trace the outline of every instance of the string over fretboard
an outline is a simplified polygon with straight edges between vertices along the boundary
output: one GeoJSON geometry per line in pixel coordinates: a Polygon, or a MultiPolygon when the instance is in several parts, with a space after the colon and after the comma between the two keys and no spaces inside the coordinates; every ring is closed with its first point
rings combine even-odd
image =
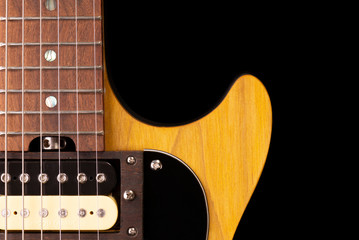
{"type": "Polygon", "coordinates": [[[101,0],[83,0],[79,1],[61,0],[53,11],[46,8],[44,0],[40,11],[40,1],[26,1],[24,10],[20,0],[0,0],[0,151],[4,151],[5,134],[8,139],[8,151],[22,151],[21,138],[24,133],[25,151],[32,140],[40,135],[40,124],[42,136],[51,135],[58,135],[71,137],[76,143],[79,137],[80,146],[79,151],[95,151],[95,144],[85,144],[93,141],[97,135],[98,151],[104,150],[104,145],[103,70],[102,12],[101,0]],[[7,15],[1,10],[5,8],[7,2],[7,15]]]}

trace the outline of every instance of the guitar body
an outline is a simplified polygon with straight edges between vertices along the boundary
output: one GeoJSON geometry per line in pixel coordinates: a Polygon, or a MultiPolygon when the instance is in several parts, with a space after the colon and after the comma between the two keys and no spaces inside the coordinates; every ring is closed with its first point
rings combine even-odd
{"type": "Polygon", "coordinates": [[[110,86],[108,79],[105,80],[105,94],[104,98],[105,118],[105,151],[128,151],[150,149],[166,152],[180,159],[190,167],[199,179],[204,189],[207,199],[209,214],[209,240],[232,239],[240,219],[249,201],[258,181],[265,163],[271,137],[272,121],[271,103],[266,90],[260,81],[252,75],[243,75],[234,83],[226,97],[211,113],[198,120],[183,126],[169,127],[153,126],[134,118],[118,101],[110,86]]]}
{"type": "MultiPolygon", "coordinates": [[[[147,31],[141,31],[141,27],[146,28],[146,16],[138,26],[130,26],[127,21],[133,23],[134,15],[124,21],[118,18],[127,7],[109,5],[119,1],[86,0],[80,1],[65,0],[61,1],[50,0],[24,1],[0,0],[0,214],[0,240],[31,239],[95,239],[128,240],[132,239],[161,240],[171,239],[222,240],[232,239],[240,220],[256,186],[264,166],[270,142],[272,127],[272,116],[270,99],[264,85],[253,75],[243,75],[236,80],[218,106],[204,116],[183,125],[169,126],[150,124],[126,106],[115,93],[116,89],[111,87],[111,81],[117,78],[126,80],[132,83],[136,76],[167,77],[175,72],[178,79],[198,79],[199,73],[205,72],[216,79],[233,79],[234,73],[229,71],[231,63],[223,61],[226,57],[220,55],[218,64],[209,58],[216,56],[216,52],[208,41],[193,42],[197,51],[191,52],[184,42],[200,39],[194,36],[202,26],[194,24],[195,30],[172,47],[170,39],[181,36],[179,32],[169,33],[173,26],[167,27],[163,38],[152,38],[157,24],[149,24],[147,31]],[[127,26],[139,34],[139,38],[130,33],[121,35],[121,39],[127,39],[134,47],[119,42],[115,36],[127,26]],[[168,56],[176,56],[170,49],[186,57],[177,70],[168,56]],[[205,64],[200,70],[200,58],[208,58],[212,65],[205,64]],[[126,70],[131,73],[131,77],[113,76],[116,71],[122,74],[126,70]],[[189,77],[182,69],[199,70],[189,77]],[[153,57],[159,57],[170,65],[155,62],[153,57]],[[165,55],[158,54],[158,47],[164,48],[165,55]],[[227,78],[222,78],[222,72],[228,73],[227,78]],[[144,63],[145,67],[137,67],[137,63],[144,63]],[[135,47],[141,55],[133,53],[135,47]]],[[[227,53],[233,50],[222,47],[219,53],[227,53]]],[[[183,12],[176,20],[183,21],[183,12]]],[[[157,15],[146,9],[151,17],[157,15]]]]}

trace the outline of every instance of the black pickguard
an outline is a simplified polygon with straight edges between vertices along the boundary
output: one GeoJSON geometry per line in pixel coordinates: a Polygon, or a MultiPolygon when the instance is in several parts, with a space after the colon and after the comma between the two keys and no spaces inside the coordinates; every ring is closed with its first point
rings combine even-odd
{"type": "Polygon", "coordinates": [[[145,151],[144,158],[144,239],[149,240],[191,240],[203,240],[207,239],[208,222],[207,207],[207,201],[202,188],[198,180],[194,174],[184,163],[172,156],[160,152],[150,151],[145,151]],[[163,168],[158,171],[153,171],[150,167],[151,161],[158,159],[163,163],[163,168]]]}

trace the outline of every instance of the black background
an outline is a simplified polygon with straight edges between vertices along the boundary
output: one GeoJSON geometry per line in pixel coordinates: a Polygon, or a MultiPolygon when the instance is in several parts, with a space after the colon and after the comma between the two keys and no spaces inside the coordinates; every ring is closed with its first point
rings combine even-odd
{"type": "Polygon", "coordinates": [[[261,79],[267,90],[271,99],[273,111],[273,131],[271,144],[266,164],[258,185],[239,225],[234,239],[259,239],[263,237],[277,239],[292,239],[296,237],[322,237],[326,234],[333,234],[334,230],[322,223],[329,218],[325,202],[319,196],[323,195],[329,183],[324,179],[313,179],[314,170],[320,161],[320,140],[322,120],[316,117],[322,113],[330,100],[312,101],[312,96],[317,93],[316,84],[322,79],[313,74],[313,67],[318,72],[322,70],[317,62],[321,44],[315,37],[316,30],[309,30],[303,21],[309,16],[297,6],[269,5],[253,1],[251,5],[237,5],[225,3],[203,3],[199,4],[179,2],[159,4],[121,3],[117,1],[105,1],[105,31],[108,72],[114,88],[124,105],[140,119],[155,124],[170,125],[188,122],[210,111],[224,96],[233,82],[242,74],[250,73],[261,79]]]}

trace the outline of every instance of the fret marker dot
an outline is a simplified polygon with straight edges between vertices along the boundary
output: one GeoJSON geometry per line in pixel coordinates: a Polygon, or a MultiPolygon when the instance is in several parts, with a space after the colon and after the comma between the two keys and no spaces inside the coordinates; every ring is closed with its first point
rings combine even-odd
{"type": "Polygon", "coordinates": [[[52,50],[47,50],[45,53],[44,58],[45,56],[46,61],[51,62],[55,60],[56,60],[56,52],[52,50]]]}
{"type": "Polygon", "coordinates": [[[46,106],[50,108],[54,108],[57,104],[57,100],[54,96],[50,96],[46,98],[45,102],[46,106]]]}
{"type": "Polygon", "coordinates": [[[56,9],[56,0],[46,0],[45,5],[47,10],[52,11],[56,9]]]}

